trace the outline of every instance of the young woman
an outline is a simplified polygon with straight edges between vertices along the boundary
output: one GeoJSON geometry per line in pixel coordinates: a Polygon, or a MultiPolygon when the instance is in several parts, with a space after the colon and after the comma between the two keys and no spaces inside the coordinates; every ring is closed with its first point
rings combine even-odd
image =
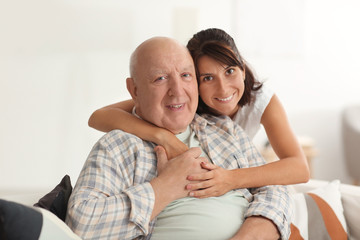
{"type": "MultiPolygon", "coordinates": [[[[233,189],[257,187],[268,185],[281,185],[305,182],[309,180],[309,171],[304,154],[290,126],[285,112],[277,96],[264,85],[256,80],[251,70],[239,53],[232,37],[222,30],[213,28],[198,32],[189,41],[187,46],[194,60],[199,88],[199,97],[198,114],[226,115],[243,128],[252,139],[262,124],[272,147],[280,160],[257,167],[226,170],[210,163],[204,163],[202,167],[209,170],[205,173],[188,176],[188,179],[199,182],[188,184],[187,188],[191,190],[190,195],[201,198],[213,196],[219,196],[233,189]]],[[[182,153],[187,150],[187,146],[180,141],[170,132],[156,127],[137,118],[130,114],[134,105],[132,99],[104,107],[94,112],[89,119],[89,126],[105,132],[115,129],[121,129],[164,147],[170,159],[182,153]]]]}

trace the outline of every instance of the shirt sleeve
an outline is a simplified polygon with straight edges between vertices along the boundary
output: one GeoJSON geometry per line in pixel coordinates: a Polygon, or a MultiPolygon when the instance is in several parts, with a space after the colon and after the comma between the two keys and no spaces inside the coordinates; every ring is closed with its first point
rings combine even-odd
{"type": "MultiPolygon", "coordinates": [[[[89,238],[94,239],[133,239],[139,236],[147,235],[149,232],[150,219],[155,201],[155,196],[150,183],[146,182],[134,185],[131,176],[133,173],[133,165],[124,159],[120,159],[123,154],[115,154],[121,150],[114,151],[111,146],[118,146],[108,138],[100,140],[93,148],[81,172],[68,204],[68,212],[66,221],[75,233],[85,239],[89,238]]],[[[126,149],[126,144],[122,144],[124,148],[126,149]]]]}
{"type": "Polygon", "coordinates": [[[260,128],[261,124],[261,120],[262,116],[270,101],[274,94],[273,90],[266,85],[268,84],[263,84],[260,90],[253,92],[254,96],[254,100],[249,104],[243,106],[238,110],[233,118],[233,121],[241,126],[250,138],[252,140],[260,128]]]}
{"type": "MultiPolygon", "coordinates": [[[[281,239],[288,239],[290,235],[290,226],[292,214],[292,208],[291,204],[292,202],[288,191],[287,186],[270,185],[265,187],[253,188],[249,189],[253,197],[245,214],[245,217],[256,216],[262,216],[271,220],[277,227],[281,235],[281,239]]],[[[266,163],[262,156],[254,145],[243,131],[238,129],[237,132],[241,139],[239,139],[243,153],[248,160],[249,164],[249,167],[255,167],[266,163]]]]}

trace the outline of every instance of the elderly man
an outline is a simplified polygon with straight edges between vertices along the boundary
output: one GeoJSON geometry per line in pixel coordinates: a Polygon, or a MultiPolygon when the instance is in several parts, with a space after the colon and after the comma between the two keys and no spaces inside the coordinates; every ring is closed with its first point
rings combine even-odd
{"type": "Polygon", "coordinates": [[[240,239],[287,239],[289,234],[290,200],[285,186],[273,186],[251,189],[237,189],[219,197],[200,199],[189,197],[189,191],[185,187],[189,182],[187,175],[206,170],[201,169],[201,163],[208,160],[224,168],[231,169],[256,166],[265,162],[242,130],[225,117],[219,118],[208,116],[204,118],[195,114],[198,101],[197,81],[192,59],[185,47],[170,38],[156,37],[143,42],[132,54],[130,65],[131,78],[127,78],[127,87],[135,103],[133,114],[151,123],[169,130],[190,147],[188,151],[173,159],[168,160],[163,148],[157,147],[151,142],[144,141],[133,135],[117,130],[109,132],[96,143],[84,165],[69,201],[67,223],[78,235],[86,239],[94,238],[99,239],[240,239]]]}

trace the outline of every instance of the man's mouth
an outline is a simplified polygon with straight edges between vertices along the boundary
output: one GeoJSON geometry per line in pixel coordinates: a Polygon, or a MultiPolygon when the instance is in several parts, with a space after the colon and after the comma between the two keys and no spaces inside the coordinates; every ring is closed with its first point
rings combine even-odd
{"type": "Polygon", "coordinates": [[[170,104],[172,105],[167,105],[167,109],[168,108],[172,110],[178,110],[184,107],[185,104],[170,104]]]}

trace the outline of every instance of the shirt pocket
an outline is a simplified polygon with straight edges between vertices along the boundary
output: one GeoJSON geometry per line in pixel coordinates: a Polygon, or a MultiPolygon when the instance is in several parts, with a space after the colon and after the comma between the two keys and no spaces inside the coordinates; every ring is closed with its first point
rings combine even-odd
{"type": "Polygon", "coordinates": [[[226,169],[233,169],[244,168],[248,168],[249,166],[249,164],[247,160],[243,155],[243,154],[239,152],[234,152],[236,153],[231,153],[227,156],[224,157],[223,165],[222,167],[226,169]]]}

